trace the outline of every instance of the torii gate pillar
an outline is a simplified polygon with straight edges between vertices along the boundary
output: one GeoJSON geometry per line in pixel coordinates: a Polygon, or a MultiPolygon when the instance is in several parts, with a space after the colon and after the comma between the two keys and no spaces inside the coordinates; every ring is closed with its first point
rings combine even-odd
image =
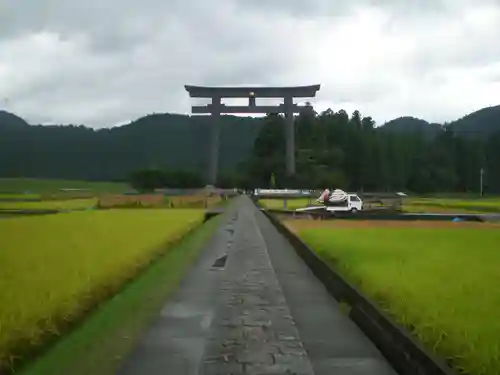
{"type": "Polygon", "coordinates": [[[315,97],[316,92],[320,89],[320,85],[285,87],[206,87],[185,85],[185,87],[191,98],[212,98],[211,104],[204,106],[192,106],[192,114],[211,114],[212,120],[212,124],[210,133],[209,160],[207,183],[212,185],[216,185],[219,160],[219,132],[220,134],[219,121],[220,115],[224,113],[258,113],[262,114],[279,113],[284,113],[285,117],[286,163],[286,172],[288,176],[295,175],[295,146],[294,113],[299,113],[304,107],[293,103],[293,98],[315,97]],[[283,98],[284,103],[276,106],[262,106],[256,105],[255,98],[283,98]],[[221,98],[248,98],[249,102],[247,106],[227,106],[221,103],[221,98]]]}
{"type": "Polygon", "coordinates": [[[221,113],[221,98],[217,96],[212,97],[211,112],[212,121],[211,122],[210,137],[209,146],[208,169],[207,184],[215,186],[217,181],[219,158],[220,129],[220,121],[219,121],[221,113]]]}
{"type": "Polygon", "coordinates": [[[286,152],[286,172],[288,176],[294,175],[296,171],[295,164],[295,135],[294,122],[293,101],[293,97],[287,95],[284,99],[285,130],[285,140],[286,144],[285,148],[286,152]]]}

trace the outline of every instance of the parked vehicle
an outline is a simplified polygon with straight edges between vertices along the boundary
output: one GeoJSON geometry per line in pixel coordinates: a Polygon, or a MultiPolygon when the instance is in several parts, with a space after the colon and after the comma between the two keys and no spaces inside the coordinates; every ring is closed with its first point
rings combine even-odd
{"type": "Polygon", "coordinates": [[[326,189],[317,200],[317,202],[322,204],[317,206],[312,206],[296,209],[296,211],[315,211],[322,210],[334,213],[337,212],[350,212],[355,213],[363,210],[363,202],[357,194],[347,193],[339,189],[332,191],[326,189]]]}

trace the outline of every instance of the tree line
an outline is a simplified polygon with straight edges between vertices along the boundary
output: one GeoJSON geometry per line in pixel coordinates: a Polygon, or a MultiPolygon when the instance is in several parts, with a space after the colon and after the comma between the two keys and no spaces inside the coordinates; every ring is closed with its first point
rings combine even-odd
{"type": "MultiPolygon", "coordinates": [[[[207,140],[210,135],[210,117],[169,114],[153,114],[142,117],[126,125],[108,128],[96,129],[78,125],[30,125],[15,115],[0,111],[0,177],[22,177],[96,181],[126,181],[132,172],[144,168],[155,168],[167,170],[187,170],[200,171],[206,168],[206,157],[208,150],[207,140]]],[[[260,119],[242,118],[231,116],[222,116],[220,120],[220,170],[226,171],[235,169],[238,163],[247,158],[260,128],[260,119]]]]}
{"type": "MultiPolygon", "coordinates": [[[[480,193],[481,169],[485,193],[500,193],[500,131],[488,137],[472,136],[458,131],[451,126],[440,127],[431,134],[423,127],[414,131],[389,131],[383,127],[376,127],[372,118],[355,111],[350,116],[343,110],[336,111],[327,110],[321,113],[305,111],[295,119],[296,145],[296,175],[290,176],[285,175],[285,155],[284,118],[280,115],[269,115],[265,117],[250,154],[233,172],[222,172],[217,183],[221,187],[238,187],[247,188],[264,187],[321,189],[329,186],[356,191],[407,191],[419,193],[448,192],[480,193]]],[[[198,177],[189,180],[202,186],[203,176],[200,170],[189,172],[198,177]]],[[[168,183],[171,187],[183,186],[185,179],[176,180],[171,177],[168,183]]]]}
{"type": "MultiPolygon", "coordinates": [[[[479,193],[482,168],[485,193],[500,193],[500,106],[481,109],[445,126],[407,117],[393,120],[377,128],[373,120],[357,111],[349,115],[344,110],[316,113],[311,110],[304,111],[295,119],[297,174],[290,177],[285,175],[285,153],[284,120],[281,115],[270,115],[258,119],[223,116],[220,123],[221,133],[219,176],[217,185],[224,187],[264,187],[268,186],[310,188],[338,187],[353,190],[406,191],[422,193],[443,192],[470,192],[479,193]]],[[[207,160],[210,117],[167,114],[148,115],[123,126],[96,130],[83,126],[31,126],[18,116],[0,110],[0,177],[56,178],[78,180],[119,181],[131,180],[136,186],[141,179],[130,180],[132,172],[147,169],[150,176],[161,171],[162,177],[156,180],[159,184],[174,187],[186,187],[203,186],[207,160]]]]}

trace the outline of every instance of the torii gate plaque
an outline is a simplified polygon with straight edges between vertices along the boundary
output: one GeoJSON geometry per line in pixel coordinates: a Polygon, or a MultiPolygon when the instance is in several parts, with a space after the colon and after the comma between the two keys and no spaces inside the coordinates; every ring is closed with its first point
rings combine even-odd
{"type": "Polygon", "coordinates": [[[295,174],[295,143],[294,120],[294,113],[299,113],[304,107],[293,103],[293,98],[306,98],[314,97],[321,86],[319,85],[286,87],[206,87],[186,85],[185,88],[188,92],[191,98],[211,98],[213,103],[203,106],[192,106],[192,114],[211,114],[212,122],[210,141],[210,149],[208,175],[208,184],[216,185],[219,157],[218,159],[219,147],[219,118],[222,113],[257,113],[261,114],[276,113],[284,113],[285,117],[286,157],[286,169],[287,175],[291,175],[295,174]],[[248,98],[250,103],[246,106],[227,106],[221,103],[221,98],[248,98]],[[256,105],[256,98],[284,98],[284,103],[276,106],[268,106],[256,105]]]}

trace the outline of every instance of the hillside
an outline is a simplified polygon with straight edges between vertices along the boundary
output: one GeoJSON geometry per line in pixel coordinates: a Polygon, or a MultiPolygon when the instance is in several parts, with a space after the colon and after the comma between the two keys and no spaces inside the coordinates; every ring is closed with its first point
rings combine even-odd
{"type": "MultiPolygon", "coordinates": [[[[458,134],[467,137],[487,138],[493,134],[500,131],[500,106],[494,106],[481,109],[449,123],[447,127],[458,134]]],[[[424,120],[412,117],[406,116],[389,121],[378,128],[383,131],[389,131],[395,133],[415,133],[420,132],[426,139],[431,139],[445,129],[442,125],[434,123],[430,123],[424,120]]]]}
{"type": "Polygon", "coordinates": [[[500,131],[500,106],[494,106],[481,109],[449,124],[451,128],[458,133],[468,134],[470,136],[489,136],[496,132],[500,131]]]}
{"type": "Polygon", "coordinates": [[[0,110],[0,128],[5,128],[10,127],[8,128],[19,127],[26,127],[29,125],[25,120],[18,116],[14,114],[7,112],[3,110],[0,110]]]}
{"type": "MultiPolygon", "coordinates": [[[[205,170],[208,151],[206,141],[209,136],[208,117],[167,114],[153,114],[141,118],[126,125],[109,129],[94,130],[83,126],[39,126],[26,126],[9,120],[7,124],[0,122],[0,177],[13,177],[17,176],[95,180],[119,180],[127,177],[131,171],[147,166],[205,170]]],[[[220,160],[221,170],[233,169],[236,165],[247,157],[260,128],[260,119],[223,116],[221,120],[221,143],[220,160]]]]}
{"type": "Polygon", "coordinates": [[[386,131],[396,133],[404,133],[408,134],[413,133],[419,133],[423,135],[427,139],[433,138],[443,130],[442,125],[434,123],[430,123],[424,120],[408,116],[405,116],[389,121],[381,126],[380,129],[382,131],[386,131]]]}
{"type": "MultiPolygon", "coordinates": [[[[0,177],[25,177],[58,178],[80,180],[124,180],[134,170],[146,167],[206,170],[208,157],[209,117],[172,114],[150,114],[123,126],[96,130],[84,126],[62,125],[45,126],[28,124],[22,118],[4,111],[0,111],[0,177]]],[[[260,119],[244,117],[222,116],[220,127],[221,131],[220,168],[221,172],[234,170],[240,162],[247,160],[264,121],[260,119]]],[[[475,133],[485,138],[500,130],[500,106],[479,110],[449,124],[451,129],[456,129],[458,134],[471,139],[475,133]]],[[[410,135],[420,133],[426,141],[430,141],[443,130],[443,126],[412,117],[401,117],[390,121],[378,128],[380,132],[410,135]]],[[[301,125],[300,138],[307,137],[308,128],[301,125]]],[[[338,130],[332,130],[331,139],[337,139],[338,130]]],[[[282,137],[282,131],[275,128],[277,136],[282,137]]],[[[267,149],[263,152],[267,154],[272,151],[267,149]]]]}

